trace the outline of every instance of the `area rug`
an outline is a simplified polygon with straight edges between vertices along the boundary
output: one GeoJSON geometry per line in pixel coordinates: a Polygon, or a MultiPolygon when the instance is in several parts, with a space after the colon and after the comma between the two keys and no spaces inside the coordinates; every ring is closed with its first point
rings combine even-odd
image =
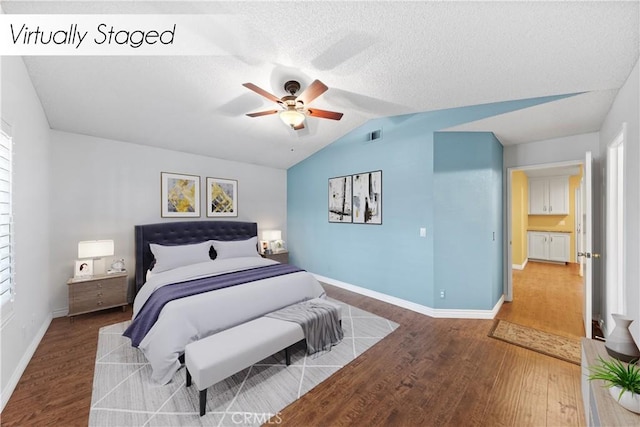
{"type": "Polygon", "coordinates": [[[101,328],[99,333],[89,422],[89,426],[251,426],[266,423],[271,418],[278,420],[280,411],[363,353],[397,328],[399,324],[336,300],[330,300],[342,306],[343,341],[331,350],[317,357],[306,356],[304,347],[300,344],[291,355],[291,365],[287,367],[282,352],[266,359],[232,376],[208,389],[205,416],[199,417],[199,395],[196,387],[185,387],[185,369],[180,369],[169,384],[161,386],[150,383],[151,368],[141,351],[132,347],[128,338],[121,335],[130,322],[124,322],[101,328]]]}
{"type": "Polygon", "coordinates": [[[579,365],[581,364],[581,349],[579,339],[575,338],[574,339],[561,336],[498,319],[495,322],[489,334],[489,336],[509,343],[553,357],[572,363],[579,365]]]}

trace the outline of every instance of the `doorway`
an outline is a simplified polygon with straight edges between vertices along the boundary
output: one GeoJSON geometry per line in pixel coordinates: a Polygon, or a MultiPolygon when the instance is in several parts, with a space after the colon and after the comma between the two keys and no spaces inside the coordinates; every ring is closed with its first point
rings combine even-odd
{"type": "Polygon", "coordinates": [[[505,297],[512,304],[505,304],[498,317],[556,334],[570,336],[585,336],[584,321],[584,279],[581,275],[579,251],[582,226],[582,186],[583,161],[575,161],[514,168],[509,168],[507,172],[507,261],[505,271],[507,279],[505,297]]]}

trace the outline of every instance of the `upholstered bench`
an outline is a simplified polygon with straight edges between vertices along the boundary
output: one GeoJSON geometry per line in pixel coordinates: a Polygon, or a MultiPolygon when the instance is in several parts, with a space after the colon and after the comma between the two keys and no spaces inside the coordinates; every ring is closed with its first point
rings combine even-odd
{"type": "Polygon", "coordinates": [[[191,385],[192,379],[200,393],[200,416],[205,414],[207,388],[244,369],[284,349],[286,356],[286,364],[290,365],[289,347],[304,339],[302,327],[296,323],[267,317],[262,317],[236,326],[187,345],[185,351],[185,361],[187,373],[187,386],[191,385]]]}
{"type": "MultiPolygon", "coordinates": [[[[294,322],[267,317],[261,317],[188,344],[185,349],[186,386],[190,387],[193,380],[199,392],[200,417],[206,413],[206,404],[207,388],[252,365],[284,349],[286,365],[290,365],[290,359],[289,348],[305,338],[302,327],[294,322]]],[[[340,306],[333,304],[340,314],[340,306]]]]}

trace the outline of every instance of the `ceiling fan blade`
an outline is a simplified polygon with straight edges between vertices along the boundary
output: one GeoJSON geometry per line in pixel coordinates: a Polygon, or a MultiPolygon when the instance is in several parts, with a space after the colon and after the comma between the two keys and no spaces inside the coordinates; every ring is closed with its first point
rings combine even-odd
{"type": "Polygon", "coordinates": [[[281,100],[275,96],[259,87],[251,83],[244,83],[243,86],[255,92],[272,101],[277,103],[281,103],[281,100]]]}
{"type": "Polygon", "coordinates": [[[325,84],[318,80],[314,80],[297,98],[297,100],[301,100],[304,104],[304,105],[308,105],[310,103],[319,96],[328,90],[328,88],[325,84]]]}
{"type": "Polygon", "coordinates": [[[313,108],[315,109],[308,109],[308,112],[310,116],[322,118],[335,120],[339,120],[343,117],[343,113],[317,109],[313,108]]]}
{"type": "Polygon", "coordinates": [[[304,123],[303,121],[301,124],[300,122],[300,125],[293,127],[293,130],[300,130],[305,128],[304,123]]]}
{"type": "Polygon", "coordinates": [[[274,114],[278,113],[281,110],[269,110],[267,111],[263,111],[254,113],[250,113],[246,114],[247,116],[252,117],[256,117],[274,114]]]}

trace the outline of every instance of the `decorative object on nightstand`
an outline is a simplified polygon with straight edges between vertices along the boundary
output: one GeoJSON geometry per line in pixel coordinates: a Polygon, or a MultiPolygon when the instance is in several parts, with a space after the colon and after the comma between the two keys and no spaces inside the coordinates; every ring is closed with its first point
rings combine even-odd
{"type": "Polygon", "coordinates": [[[635,413],[640,413],[640,369],[637,365],[624,363],[617,359],[605,360],[599,357],[598,364],[589,367],[590,372],[589,381],[598,380],[604,381],[604,386],[608,388],[611,396],[622,406],[626,409],[635,413]]]}
{"type": "Polygon", "coordinates": [[[112,256],[114,253],[114,244],[113,240],[94,240],[90,241],[80,241],[78,244],[78,257],[80,260],[76,262],[75,277],[90,277],[94,275],[101,275],[105,273],[104,261],[103,257],[108,256],[112,256]]]}
{"type": "Polygon", "coordinates": [[[114,261],[111,265],[111,269],[107,270],[107,274],[112,274],[126,271],[125,268],[124,259],[122,258],[120,259],[114,260],[114,261]]]}
{"type": "Polygon", "coordinates": [[[264,254],[264,257],[281,263],[284,264],[288,264],[289,260],[288,259],[288,251],[282,251],[284,252],[264,254]]]}
{"type": "Polygon", "coordinates": [[[629,327],[634,320],[620,314],[611,314],[611,315],[615,322],[615,326],[612,332],[607,338],[605,344],[606,351],[610,356],[627,363],[640,359],[640,352],[630,332],[629,327]]]}
{"type": "Polygon", "coordinates": [[[68,281],[69,317],[77,315],[101,310],[114,307],[123,306],[123,312],[128,304],[127,297],[127,271],[117,272],[118,273],[96,275],[86,278],[71,278],[68,281]]]}
{"type": "Polygon", "coordinates": [[[271,245],[273,253],[277,253],[286,252],[286,245],[284,241],[285,240],[279,239],[278,240],[274,240],[271,245]]]}
{"type": "Polygon", "coordinates": [[[75,260],[74,278],[87,278],[93,276],[93,260],[75,260]]]}
{"type": "MultiPolygon", "coordinates": [[[[607,359],[607,353],[603,342],[590,339],[582,338],[582,364],[581,387],[586,423],[589,426],[625,426],[640,425],[640,415],[627,410],[622,407],[622,402],[617,400],[620,394],[613,396],[606,386],[610,384],[607,380],[593,378],[594,371],[591,369],[599,364],[599,359],[607,359]]],[[[635,396],[640,397],[637,393],[635,396]]]]}
{"type": "Polygon", "coordinates": [[[261,249],[262,247],[264,251],[265,246],[263,242],[267,242],[268,249],[265,251],[262,253],[267,254],[276,253],[286,251],[285,243],[282,239],[282,234],[281,230],[264,230],[262,233],[261,249]]]}

